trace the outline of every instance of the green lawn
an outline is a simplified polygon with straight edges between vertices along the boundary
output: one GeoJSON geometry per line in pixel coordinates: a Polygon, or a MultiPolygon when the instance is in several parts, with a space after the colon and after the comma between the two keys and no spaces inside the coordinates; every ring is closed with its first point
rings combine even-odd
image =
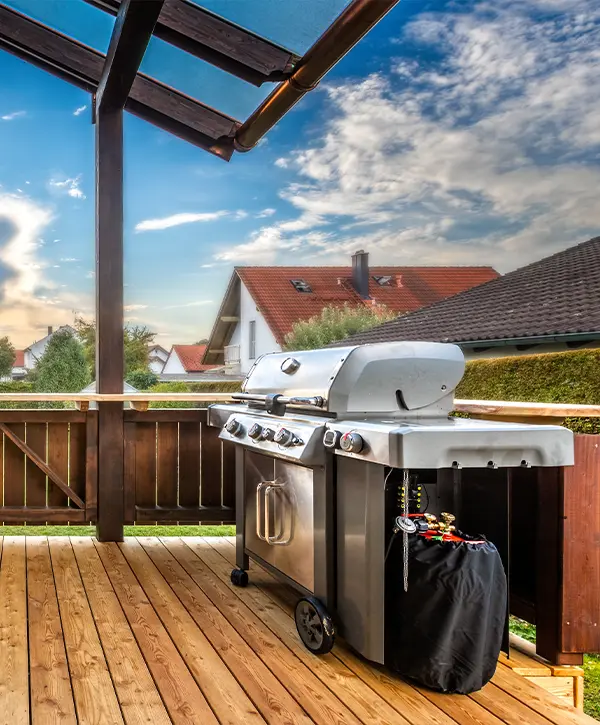
{"type": "MultiPolygon", "coordinates": [[[[235,526],[220,526],[216,525],[198,526],[191,525],[171,526],[128,526],[124,527],[126,536],[235,536],[235,526]]],[[[0,526],[0,536],[15,536],[20,535],[43,536],[95,536],[95,526],[24,526],[0,526]]]]}
{"type": "MultiPolygon", "coordinates": [[[[600,720],[600,655],[585,655],[583,668],[585,673],[584,682],[584,709],[587,714],[597,720],[600,720]]],[[[535,626],[517,618],[511,616],[510,621],[510,631],[535,644],[536,638],[536,633],[535,626]]]]}

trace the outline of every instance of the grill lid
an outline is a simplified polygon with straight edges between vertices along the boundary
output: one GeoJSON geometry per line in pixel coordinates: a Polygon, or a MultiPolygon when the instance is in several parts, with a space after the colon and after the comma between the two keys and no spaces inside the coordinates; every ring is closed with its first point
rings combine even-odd
{"type": "MultiPolygon", "coordinates": [[[[464,372],[464,357],[460,348],[454,345],[425,342],[392,342],[339,348],[268,354],[258,359],[246,378],[242,387],[243,393],[261,396],[280,394],[288,398],[322,398],[321,410],[338,415],[378,415],[412,417],[447,415],[452,410],[453,392],[464,372]]],[[[295,408],[311,408],[301,403],[288,403],[295,408]]]]}

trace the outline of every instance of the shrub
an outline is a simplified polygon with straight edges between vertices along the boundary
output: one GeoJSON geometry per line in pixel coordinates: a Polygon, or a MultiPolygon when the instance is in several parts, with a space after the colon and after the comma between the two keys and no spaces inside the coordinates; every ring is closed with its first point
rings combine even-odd
{"type": "Polygon", "coordinates": [[[301,350],[316,349],[324,347],[331,343],[343,340],[351,335],[373,327],[397,316],[382,306],[350,306],[346,304],[342,307],[330,306],[323,309],[319,315],[295,323],[290,333],[286,335],[284,349],[289,350],[301,350]]]}
{"type": "Polygon", "coordinates": [[[125,379],[128,384],[139,390],[147,390],[158,384],[159,380],[158,376],[149,369],[137,369],[128,373],[125,379]]]}
{"type": "MultiPolygon", "coordinates": [[[[208,393],[239,392],[241,384],[237,381],[203,382],[193,382],[176,381],[159,383],[148,392],[155,393],[208,393]]],[[[211,403],[207,402],[158,402],[150,404],[149,408],[206,408],[211,403]]]]}
{"type": "MultiPolygon", "coordinates": [[[[600,405],[600,349],[574,351],[471,361],[467,363],[465,375],[456,390],[456,398],[470,399],[520,401],[600,405]]],[[[570,418],[565,421],[565,425],[576,432],[585,433],[600,433],[600,418],[570,418]]]]}
{"type": "MultiPolygon", "coordinates": [[[[5,382],[0,382],[0,393],[19,394],[33,392],[33,386],[31,382],[17,381],[9,381],[5,382]]],[[[0,401],[0,409],[29,409],[38,407],[36,403],[0,401]]]]}

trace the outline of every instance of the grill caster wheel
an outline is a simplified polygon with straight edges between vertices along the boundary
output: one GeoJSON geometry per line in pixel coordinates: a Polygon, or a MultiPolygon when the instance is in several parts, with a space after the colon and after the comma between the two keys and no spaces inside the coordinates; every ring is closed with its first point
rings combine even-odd
{"type": "Polygon", "coordinates": [[[298,633],[305,647],[314,654],[319,655],[327,654],[332,649],[335,638],[335,630],[332,618],[319,600],[313,597],[308,597],[299,599],[295,608],[295,622],[298,633]]]}
{"type": "Polygon", "coordinates": [[[231,572],[230,578],[233,585],[240,587],[247,587],[249,580],[247,572],[241,569],[233,569],[231,572]]]}

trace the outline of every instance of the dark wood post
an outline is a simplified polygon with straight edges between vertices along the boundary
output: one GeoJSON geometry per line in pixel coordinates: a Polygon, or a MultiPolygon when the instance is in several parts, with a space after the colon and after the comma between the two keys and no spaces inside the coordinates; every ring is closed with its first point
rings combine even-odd
{"type": "MultiPolygon", "coordinates": [[[[96,118],[96,375],[97,393],[122,393],[124,372],[123,305],[123,110],[99,111],[96,118]]],[[[99,402],[98,407],[98,503],[97,536],[102,541],[121,541],[123,537],[124,509],[124,469],[123,403],[99,402]]]]}
{"type": "MultiPolygon", "coordinates": [[[[123,306],[123,111],[146,48],[163,5],[163,0],[124,0],[119,9],[95,98],[96,149],[96,376],[98,393],[122,393],[124,373],[123,306]]],[[[98,435],[98,505],[97,536],[102,541],[122,541],[125,514],[124,467],[124,434],[123,403],[99,402],[98,435]]]]}

